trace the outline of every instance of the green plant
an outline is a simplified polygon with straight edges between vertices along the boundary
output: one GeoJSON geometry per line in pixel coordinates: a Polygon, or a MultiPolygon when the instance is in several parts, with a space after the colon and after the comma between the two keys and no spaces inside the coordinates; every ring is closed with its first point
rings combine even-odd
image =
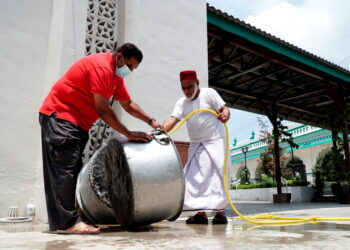
{"type": "Polygon", "coordinates": [[[295,156],[289,156],[286,161],[287,162],[286,167],[290,174],[286,177],[287,179],[296,180],[307,180],[305,168],[305,166],[303,162],[299,157],[295,156]]]}
{"type": "MultiPolygon", "coordinates": [[[[268,124],[258,117],[257,119],[260,127],[260,140],[266,144],[266,149],[262,152],[258,161],[258,167],[261,173],[266,174],[270,176],[275,180],[276,170],[274,159],[274,144],[273,133],[284,134],[282,135],[286,136],[290,134],[284,131],[287,127],[282,125],[281,120],[278,120],[278,126],[277,133],[276,131],[272,133],[269,130],[268,124]]],[[[281,173],[283,177],[287,176],[289,174],[285,166],[286,156],[283,152],[283,148],[279,147],[280,163],[281,173]]]]}
{"type": "Polygon", "coordinates": [[[344,181],[348,179],[347,172],[345,166],[344,156],[342,152],[338,149],[332,148],[327,148],[322,151],[321,152],[316,162],[315,169],[320,172],[322,178],[326,181],[333,182],[331,181],[338,182],[344,181]]]}
{"type": "Polygon", "coordinates": [[[317,200],[320,200],[323,196],[324,181],[322,176],[322,172],[318,168],[317,170],[316,168],[312,170],[313,179],[314,185],[313,185],[315,189],[315,195],[317,200]]]}
{"type": "Polygon", "coordinates": [[[238,186],[238,189],[246,189],[261,188],[276,187],[276,182],[269,183],[261,182],[260,183],[252,184],[242,184],[238,186]]]}
{"type": "Polygon", "coordinates": [[[269,183],[273,183],[273,178],[270,176],[266,174],[262,174],[261,177],[261,182],[269,183]]]}
{"type": "MultiPolygon", "coordinates": [[[[268,181],[266,182],[262,182],[254,184],[240,184],[238,187],[238,189],[248,189],[259,188],[263,188],[276,187],[277,185],[277,183],[273,181],[268,181]]],[[[287,183],[288,186],[307,186],[309,183],[310,182],[304,181],[288,180],[287,183]]],[[[231,189],[235,189],[235,186],[231,185],[231,189]]]]}
{"type": "Polygon", "coordinates": [[[290,186],[308,186],[310,183],[308,181],[302,180],[287,180],[287,185],[290,186]]]}
{"type": "Polygon", "coordinates": [[[250,174],[248,169],[247,168],[243,168],[241,172],[240,173],[240,183],[249,184],[250,184],[250,174]]]}
{"type": "Polygon", "coordinates": [[[346,171],[346,167],[343,153],[336,146],[331,148],[327,148],[321,151],[318,156],[316,162],[315,166],[313,170],[313,176],[316,192],[316,197],[320,199],[323,195],[324,182],[334,182],[332,189],[335,191],[334,195],[337,196],[337,190],[341,190],[342,184],[348,183],[349,177],[348,171],[346,171]]]}

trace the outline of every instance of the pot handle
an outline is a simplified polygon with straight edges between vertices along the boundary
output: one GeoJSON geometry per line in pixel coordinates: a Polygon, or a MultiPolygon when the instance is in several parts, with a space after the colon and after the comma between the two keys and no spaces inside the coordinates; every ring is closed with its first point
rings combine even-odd
{"type": "Polygon", "coordinates": [[[152,136],[159,144],[164,145],[168,145],[170,142],[170,138],[168,134],[164,131],[158,128],[158,129],[153,130],[151,133],[152,136]]]}

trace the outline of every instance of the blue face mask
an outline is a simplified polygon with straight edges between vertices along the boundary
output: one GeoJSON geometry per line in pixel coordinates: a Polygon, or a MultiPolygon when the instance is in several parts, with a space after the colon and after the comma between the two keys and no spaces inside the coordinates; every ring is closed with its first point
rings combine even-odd
{"type": "Polygon", "coordinates": [[[131,71],[128,66],[124,64],[124,66],[120,67],[121,68],[116,67],[115,72],[115,74],[123,78],[127,77],[131,72],[131,71]]]}

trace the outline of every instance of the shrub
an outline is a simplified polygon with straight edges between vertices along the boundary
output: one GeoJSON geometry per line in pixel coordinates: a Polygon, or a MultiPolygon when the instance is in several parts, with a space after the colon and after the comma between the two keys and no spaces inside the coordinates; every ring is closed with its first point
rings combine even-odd
{"type": "Polygon", "coordinates": [[[343,154],[340,149],[336,148],[330,148],[328,147],[320,152],[317,158],[315,166],[312,172],[313,174],[314,183],[316,191],[316,198],[321,199],[323,195],[323,189],[325,181],[330,182],[335,182],[337,186],[337,189],[339,189],[342,183],[348,179],[345,162],[343,154]]]}
{"type": "Polygon", "coordinates": [[[270,176],[266,174],[262,174],[261,177],[262,182],[271,183],[273,183],[273,178],[270,176]]]}
{"type": "Polygon", "coordinates": [[[244,168],[240,173],[240,183],[250,184],[250,173],[248,169],[246,168],[244,168]]]}
{"type": "Polygon", "coordinates": [[[309,184],[309,182],[304,180],[287,180],[287,186],[308,186],[309,184]]]}
{"type": "MultiPolygon", "coordinates": [[[[238,189],[248,189],[259,188],[263,188],[276,187],[278,183],[274,182],[259,182],[261,183],[251,184],[242,184],[238,186],[238,189]]],[[[287,182],[287,186],[308,186],[309,184],[309,182],[300,180],[288,180],[287,182]]],[[[235,189],[235,187],[231,185],[231,189],[235,189]]]]}

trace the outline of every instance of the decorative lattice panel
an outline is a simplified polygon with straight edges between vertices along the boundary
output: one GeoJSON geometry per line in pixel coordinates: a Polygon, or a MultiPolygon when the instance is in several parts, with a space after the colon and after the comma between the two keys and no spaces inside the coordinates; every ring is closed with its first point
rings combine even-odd
{"type": "MultiPolygon", "coordinates": [[[[116,25],[117,0],[89,0],[88,7],[86,37],[85,44],[86,48],[85,53],[87,55],[94,53],[98,53],[112,51],[114,43],[115,43],[117,34],[116,25]]],[[[99,119],[94,124],[89,133],[89,140],[84,151],[83,162],[85,165],[91,157],[95,150],[106,141],[113,131],[108,125],[105,129],[105,123],[99,119]]]]}
{"type": "Polygon", "coordinates": [[[86,48],[85,54],[87,54],[111,51],[113,49],[113,45],[116,40],[117,31],[116,28],[116,18],[117,0],[89,0],[87,19],[86,42],[85,40],[86,48]]]}

